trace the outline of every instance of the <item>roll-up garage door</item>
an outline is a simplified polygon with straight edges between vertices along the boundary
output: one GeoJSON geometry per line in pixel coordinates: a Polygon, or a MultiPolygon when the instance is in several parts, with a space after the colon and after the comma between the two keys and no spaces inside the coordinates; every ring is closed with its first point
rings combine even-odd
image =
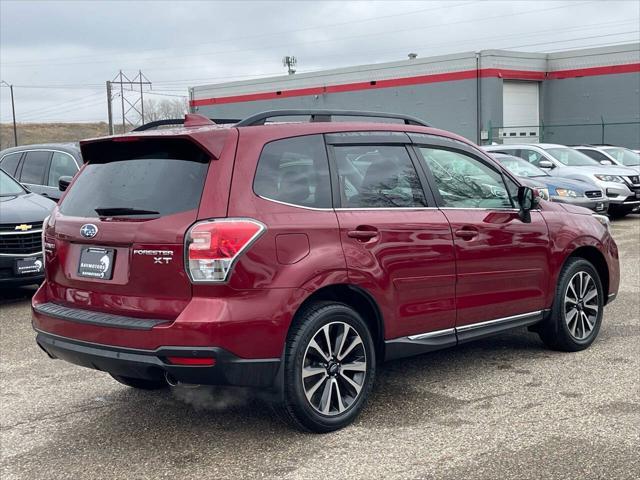
{"type": "Polygon", "coordinates": [[[539,86],[538,82],[515,81],[504,81],[503,86],[503,128],[500,134],[504,143],[533,143],[539,141],[539,86]]]}

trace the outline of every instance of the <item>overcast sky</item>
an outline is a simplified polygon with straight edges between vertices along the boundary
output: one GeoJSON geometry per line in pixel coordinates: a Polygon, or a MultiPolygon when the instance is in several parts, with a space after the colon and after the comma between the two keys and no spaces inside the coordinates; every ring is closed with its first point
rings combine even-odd
{"type": "MultiPolygon", "coordinates": [[[[0,0],[0,79],[15,85],[16,117],[19,122],[54,121],[106,121],[105,81],[113,78],[120,68],[132,78],[140,68],[152,83],[157,98],[172,98],[167,95],[186,95],[188,86],[283,74],[282,57],[289,54],[298,57],[298,72],[404,59],[409,51],[425,56],[491,48],[546,52],[589,46],[639,41],[640,1],[457,1],[287,1],[222,2],[208,1],[22,1],[0,0]]],[[[11,121],[9,88],[0,88],[0,122],[11,121]]]]}

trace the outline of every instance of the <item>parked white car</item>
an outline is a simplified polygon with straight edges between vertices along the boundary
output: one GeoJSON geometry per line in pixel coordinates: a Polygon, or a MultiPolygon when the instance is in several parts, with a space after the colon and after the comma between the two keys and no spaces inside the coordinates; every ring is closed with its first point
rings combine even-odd
{"type": "Polygon", "coordinates": [[[505,145],[495,145],[483,147],[486,151],[504,153],[517,156],[545,170],[552,176],[584,181],[595,185],[604,191],[610,202],[608,213],[615,217],[622,217],[630,213],[640,205],[640,174],[634,169],[617,165],[605,165],[572,148],[563,145],[549,144],[509,144],[505,145]]]}
{"type": "Polygon", "coordinates": [[[632,168],[640,173],[640,153],[636,153],[635,151],[622,147],[603,145],[599,146],[591,145],[575,146],[573,148],[602,163],[608,161],[615,164],[632,168]]]}

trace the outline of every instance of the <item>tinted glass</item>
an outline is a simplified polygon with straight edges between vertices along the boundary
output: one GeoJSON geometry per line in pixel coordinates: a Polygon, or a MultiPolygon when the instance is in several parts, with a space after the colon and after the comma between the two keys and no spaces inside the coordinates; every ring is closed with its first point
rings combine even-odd
{"type": "Polygon", "coordinates": [[[42,185],[43,183],[45,172],[48,166],[48,162],[51,155],[51,151],[32,151],[27,153],[21,170],[20,181],[27,184],[42,185]]]}
{"type": "Polygon", "coordinates": [[[19,195],[25,193],[25,191],[19,183],[12,178],[4,171],[0,170],[0,196],[8,196],[19,195]]]}
{"type": "Polygon", "coordinates": [[[610,159],[604,154],[603,153],[596,150],[580,149],[580,152],[597,161],[604,160],[610,161],[610,159]]]}
{"type": "Polygon", "coordinates": [[[478,160],[461,152],[432,148],[420,148],[423,159],[435,178],[435,182],[441,196],[443,206],[458,208],[509,208],[513,207],[501,174],[478,160]]]}
{"type": "Polygon", "coordinates": [[[22,152],[17,152],[19,153],[14,153],[4,156],[0,164],[0,168],[12,176],[15,176],[16,169],[18,165],[22,152]]]}
{"type": "Polygon", "coordinates": [[[158,212],[161,216],[191,210],[198,207],[208,166],[207,162],[160,158],[138,158],[138,159],[114,161],[107,163],[89,163],[78,177],[61,204],[60,210],[64,215],[86,217],[98,217],[96,209],[111,209],[126,208],[158,212]]]}
{"type": "Polygon", "coordinates": [[[533,150],[523,149],[518,151],[517,150],[517,155],[535,166],[539,166],[540,160],[545,160],[543,155],[533,150]]]}
{"type": "Polygon", "coordinates": [[[335,150],[336,163],[338,169],[342,207],[351,208],[392,208],[423,207],[428,206],[419,180],[416,171],[404,146],[337,146],[335,150]]]}
{"type": "Polygon", "coordinates": [[[569,166],[586,166],[601,165],[597,161],[574,149],[563,147],[557,148],[549,148],[544,150],[564,165],[569,166]]]}
{"type": "Polygon", "coordinates": [[[626,166],[636,166],[640,165],[640,154],[634,152],[625,148],[615,147],[607,147],[603,149],[609,154],[615,158],[617,162],[622,164],[626,166]]]}
{"type": "Polygon", "coordinates": [[[546,172],[530,163],[520,158],[511,156],[495,156],[496,160],[514,175],[521,177],[534,177],[549,176],[546,172]]]}
{"type": "Polygon", "coordinates": [[[49,171],[48,184],[50,186],[58,187],[58,181],[61,176],[68,176],[73,177],[77,171],[77,167],[73,158],[67,154],[58,152],[54,152],[53,154],[49,171]]]}
{"type": "Polygon", "coordinates": [[[280,140],[269,143],[264,147],[259,160],[254,181],[254,192],[262,197],[290,204],[318,208],[332,208],[328,163],[324,141],[322,135],[311,135],[280,140]]]}

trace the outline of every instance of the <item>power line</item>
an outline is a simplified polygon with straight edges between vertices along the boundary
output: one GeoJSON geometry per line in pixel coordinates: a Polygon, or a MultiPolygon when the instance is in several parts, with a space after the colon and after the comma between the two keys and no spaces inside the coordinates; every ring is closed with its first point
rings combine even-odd
{"type": "MultiPolygon", "coordinates": [[[[347,21],[331,24],[312,26],[301,28],[241,37],[237,37],[225,39],[219,39],[214,42],[201,43],[181,46],[180,49],[203,46],[204,45],[219,45],[220,43],[233,42],[273,36],[279,36],[289,33],[294,33],[311,30],[317,30],[361,23],[416,14],[443,9],[449,9],[472,4],[476,2],[466,2],[457,4],[448,4],[436,7],[429,8],[394,14],[347,21]]],[[[58,64],[59,59],[88,58],[95,58],[95,55],[82,55],[84,56],[66,57],[59,57],[55,59],[47,59],[47,63],[58,64]]],[[[27,65],[37,63],[33,61],[20,61],[16,62],[3,62],[7,65],[27,65]]],[[[138,52],[163,51],[167,49],[165,48],[142,49],[138,52]]],[[[115,52],[111,55],[117,55],[121,52],[115,52]]],[[[37,62],[39,66],[45,63],[37,62]]]]}
{"type": "MultiPolygon", "coordinates": [[[[486,17],[468,19],[454,22],[444,22],[436,24],[424,25],[420,27],[409,29],[405,28],[397,30],[377,32],[348,36],[322,40],[313,40],[293,43],[289,42],[265,47],[263,46],[258,47],[214,52],[186,53],[171,55],[132,59],[131,62],[139,63],[142,61],[165,61],[168,59],[177,57],[182,58],[207,56],[208,57],[227,54],[234,54],[271,48],[293,47],[303,45],[323,43],[337,42],[350,39],[401,33],[412,31],[439,28],[445,27],[450,28],[451,26],[469,23],[476,24],[481,21],[525,15],[533,13],[538,13],[568,8],[586,4],[593,3],[593,0],[582,2],[531,10],[522,11],[486,17]]],[[[97,61],[63,63],[57,62],[55,66],[74,65],[81,65],[112,62],[112,60],[97,61]]],[[[181,69],[178,67],[173,67],[169,68],[147,68],[146,71],[171,70],[181,69]]],[[[35,66],[40,66],[43,64],[38,64],[35,66]]]]}
{"type": "Polygon", "coordinates": [[[68,104],[75,104],[97,96],[99,93],[95,93],[79,98],[75,98],[71,99],[46,107],[35,109],[28,110],[21,115],[27,116],[33,113],[37,113],[48,110],[57,108],[61,106],[64,106],[68,104]]]}

